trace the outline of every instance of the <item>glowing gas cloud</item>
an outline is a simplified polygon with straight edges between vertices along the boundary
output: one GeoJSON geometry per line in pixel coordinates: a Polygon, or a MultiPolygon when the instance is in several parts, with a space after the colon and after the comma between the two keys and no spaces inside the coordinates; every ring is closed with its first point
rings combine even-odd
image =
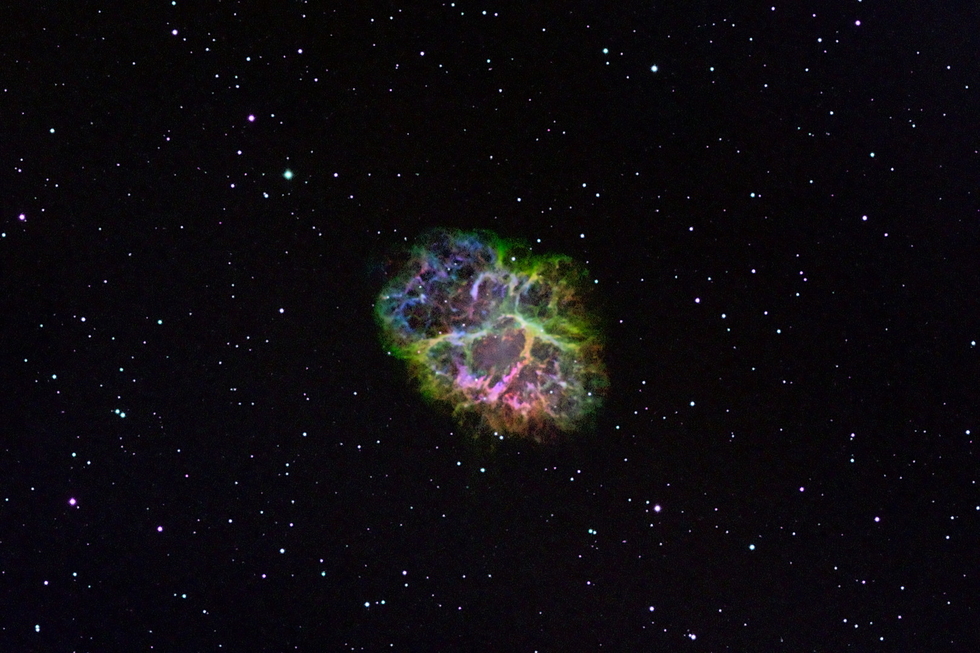
{"type": "Polygon", "coordinates": [[[525,437],[542,443],[588,426],[596,415],[609,384],[602,358],[602,334],[586,300],[590,288],[585,269],[564,255],[537,255],[520,242],[504,240],[489,232],[434,230],[424,235],[400,259],[375,303],[375,315],[387,351],[406,361],[425,398],[450,406],[461,424],[474,426],[477,432],[503,437],[525,437]]]}

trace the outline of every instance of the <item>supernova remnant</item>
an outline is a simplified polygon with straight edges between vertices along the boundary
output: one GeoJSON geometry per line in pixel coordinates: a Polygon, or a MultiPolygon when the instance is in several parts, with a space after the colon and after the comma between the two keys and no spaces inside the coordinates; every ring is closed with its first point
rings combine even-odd
{"type": "Polygon", "coordinates": [[[400,260],[377,299],[375,313],[387,350],[406,361],[426,398],[449,405],[462,423],[476,425],[479,432],[549,441],[561,434],[579,430],[594,420],[609,385],[602,357],[602,339],[598,323],[584,298],[590,289],[585,269],[566,256],[535,256],[527,245],[500,239],[490,232],[435,230],[426,234],[400,260]]]}

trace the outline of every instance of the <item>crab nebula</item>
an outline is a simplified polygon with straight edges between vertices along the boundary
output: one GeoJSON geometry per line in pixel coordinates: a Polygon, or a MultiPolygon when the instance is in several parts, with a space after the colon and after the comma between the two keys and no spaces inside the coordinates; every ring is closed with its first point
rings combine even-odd
{"type": "Polygon", "coordinates": [[[566,255],[534,255],[531,248],[519,242],[500,239],[494,233],[435,230],[424,235],[401,258],[375,303],[375,315],[386,350],[406,361],[425,398],[449,406],[459,422],[496,437],[523,437],[543,443],[590,426],[610,385],[602,359],[602,336],[586,299],[590,290],[586,270],[566,255]]]}

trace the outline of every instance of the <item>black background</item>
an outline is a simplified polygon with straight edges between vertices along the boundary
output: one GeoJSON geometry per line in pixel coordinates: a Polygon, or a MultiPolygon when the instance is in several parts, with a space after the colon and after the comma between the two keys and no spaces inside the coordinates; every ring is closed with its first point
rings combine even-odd
{"type": "Polygon", "coordinates": [[[180,1],[112,5],[88,2],[6,7],[0,20],[0,355],[0,649],[12,651],[420,650],[977,651],[977,488],[978,154],[980,11],[968,2],[506,3],[193,3],[180,1]],[[434,226],[489,229],[586,262],[607,316],[611,395],[596,432],[546,448],[509,440],[493,450],[477,444],[415,394],[401,365],[381,349],[371,315],[383,253],[434,226]]]}

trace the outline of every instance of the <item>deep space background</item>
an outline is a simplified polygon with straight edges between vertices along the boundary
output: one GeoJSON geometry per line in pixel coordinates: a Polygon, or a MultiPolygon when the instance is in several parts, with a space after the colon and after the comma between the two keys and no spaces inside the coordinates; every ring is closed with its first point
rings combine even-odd
{"type": "Polygon", "coordinates": [[[7,3],[0,12],[0,631],[2,651],[978,651],[980,608],[978,448],[980,68],[980,7],[962,1],[572,2],[177,2],[7,3]],[[418,396],[401,364],[382,349],[371,314],[386,251],[439,227],[490,230],[587,264],[605,315],[610,396],[595,431],[546,447],[520,441],[480,444],[418,396]]]}

